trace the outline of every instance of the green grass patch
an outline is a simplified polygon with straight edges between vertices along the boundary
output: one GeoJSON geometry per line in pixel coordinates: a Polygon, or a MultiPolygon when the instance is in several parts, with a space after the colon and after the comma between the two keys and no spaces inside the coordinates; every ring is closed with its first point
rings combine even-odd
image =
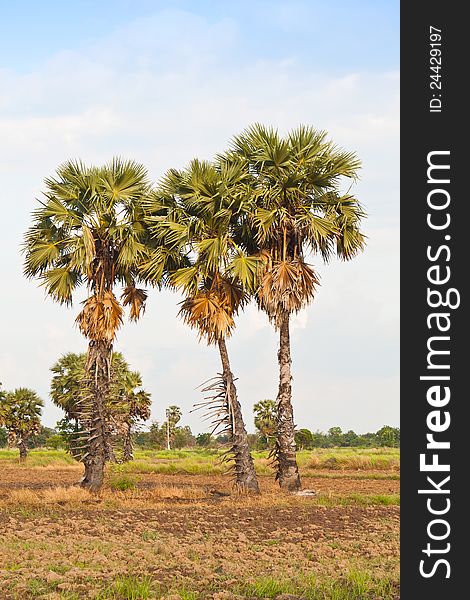
{"type": "Polygon", "coordinates": [[[145,541],[153,541],[158,540],[161,538],[161,534],[157,531],[151,530],[147,530],[142,532],[141,536],[144,542],[145,541]]]}
{"type": "Polygon", "coordinates": [[[348,473],[340,472],[333,473],[327,472],[322,472],[318,471],[305,473],[303,470],[301,474],[308,476],[313,477],[317,479],[338,479],[361,480],[391,480],[400,481],[400,474],[378,473],[369,473],[361,474],[346,472],[348,473]]]}
{"type": "MultiPolygon", "coordinates": [[[[322,476],[323,475],[333,477],[335,473],[320,473],[325,470],[334,471],[352,470],[357,471],[372,470],[376,471],[399,470],[399,449],[348,449],[338,448],[332,449],[303,450],[296,453],[299,467],[304,475],[322,476]]],[[[223,474],[226,470],[226,465],[221,462],[223,450],[194,449],[154,451],[148,450],[135,452],[135,460],[119,466],[122,472],[131,473],[189,474],[223,474]]],[[[259,475],[272,476],[273,468],[270,464],[267,451],[253,451],[253,456],[256,470],[259,475]]],[[[375,473],[363,475],[356,473],[357,478],[385,478],[398,479],[400,475],[375,473]]]]}
{"type": "Polygon", "coordinates": [[[107,600],[111,599],[128,600],[144,600],[150,598],[153,593],[152,586],[152,579],[148,577],[122,576],[116,579],[113,583],[95,597],[95,600],[107,600]]]}
{"type": "Polygon", "coordinates": [[[388,579],[376,579],[368,571],[352,570],[346,576],[338,580],[330,581],[321,581],[311,574],[303,574],[295,579],[274,578],[270,576],[257,578],[240,586],[237,593],[246,597],[263,598],[275,598],[281,594],[290,594],[301,597],[307,600],[378,600],[395,600],[398,593],[398,583],[388,579]]]}
{"type": "MultiPolygon", "coordinates": [[[[330,448],[328,449],[302,450],[297,453],[297,459],[300,470],[305,475],[334,477],[336,474],[341,477],[341,471],[356,471],[353,477],[376,478],[398,478],[400,453],[397,448],[353,448],[330,448]],[[374,473],[361,475],[360,471],[377,471],[374,473]],[[392,474],[379,471],[397,471],[392,474]]],[[[223,450],[194,448],[181,450],[136,450],[135,460],[119,465],[110,465],[110,472],[131,473],[182,474],[206,475],[226,473],[226,465],[221,462],[223,450]]],[[[65,450],[43,449],[35,449],[31,450],[25,463],[19,463],[19,455],[17,449],[0,449],[0,466],[11,466],[16,468],[47,467],[64,467],[78,464],[65,450]]],[[[270,464],[267,451],[253,451],[253,456],[256,469],[259,475],[273,476],[273,468],[270,464]]]]}
{"type": "Polygon", "coordinates": [[[126,474],[116,474],[111,477],[110,481],[110,485],[111,489],[118,491],[124,491],[135,490],[137,487],[137,479],[126,474]]]}
{"type": "Polygon", "coordinates": [[[26,460],[23,464],[19,462],[19,452],[15,449],[0,449],[0,465],[7,466],[13,466],[21,468],[56,466],[62,466],[75,465],[78,463],[64,450],[42,449],[33,449],[28,451],[28,455],[26,460]]]}
{"type": "Polygon", "coordinates": [[[381,494],[362,494],[352,493],[345,495],[321,495],[312,499],[313,504],[330,507],[335,506],[370,506],[379,505],[383,506],[396,505],[400,505],[400,494],[391,494],[387,495],[381,494]]]}
{"type": "Polygon", "coordinates": [[[59,582],[48,582],[44,579],[40,578],[34,578],[29,580],[27,585],[29,593],[34,597],[38,596],[39,597],[52,592],[56,590],[59,582]]]}

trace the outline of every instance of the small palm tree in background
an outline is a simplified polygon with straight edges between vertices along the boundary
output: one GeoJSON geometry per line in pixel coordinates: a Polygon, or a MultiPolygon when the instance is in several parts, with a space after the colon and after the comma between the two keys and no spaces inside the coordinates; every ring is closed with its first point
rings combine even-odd
{"type": "Polygon", "coordinates": [[[177,405],[172,405],[167,408],[165,412],[166,416],[166,422],[165,424],[166,428],[167,450],[171,450],[171,442],[174,436],[176,426],[181,419],[182,415],[181,409],[177,405]]]}
{"type": "Polygon", "coordinates": [[[79,431],[81,385],[85,375],[86,353],[79,354],[70,352],[62,356],[50,369],[53,375],[51,382],[50,395],[53,403],[64,411],[67,420],[74,423],[76,431],[79,431]]]}
{"type": "Polygon", "coordinates": [[[40,418],[43,402],[34,391],[27,388],[19,388],[11,392],[4,393],[0,391],[0,426],[5,427],[8,432],[10,445],[16,445],[19,449],[21,462],[25,461],[27,456],[27,443],[28,439],[39,432],[41,428],[40,418]]]}
{"type": "MultiPolygon", "coordinates": [[[[113,446],[117,446],[116,439],[122,439],[122,461],[133,460],[132,429],[140,422],[150,418],[151,395],[142,388],[142,378],[139,372],[132,371],[121,353],[113,351],[111,364],[109,392],[104,408],[106,428],[110,435],[113,446]]],[[[53,403],[64,411],[67,422],[73,422],[74,432],[69,435],[69,450],[76,459],[80,459],[81,453],[75,449],[80,445],[80,437],[83,427],[81,420],[81,387],[85,376],[86,354],[66,353],[51,368],[52,376],[50,395],[53,403]]]]}
{"type": "MultiPolygon", "coordinates": [[[[215,430],[220,425],[225,426],[231,441],[231,449],[227,455],[233,458],[237,487],[257,493],[259,490],[233,374],[231,370],[226,341],[235,328],[235,317],[248,299],[247,291],[254,283],[258,259],[247,256],[235,243],[233,237],[233,226],[238,217],[237,213],[243,209],[241,195],[233,192],[242,185],[240,168],[235,164],[221,163],[217,166],[194,159],[186,170],[168,172],[148,210],[148,224],[157,246],[165,249],[166,256],[173,253],[173,262],[186,265],[179,268],[167,269],[167,281],[170,286],[182,292],[184,296],[179,313],[186,324],[198,331],[200,338],[218,347],[222,365],[222,376],[213,380],[203,391],[212,394],[203,405],[215,412],[215,430]]],[[[162,273],[161,255],[157,255],[142,267],[147,277],[153,273],[162,273]]]]}
{"type": "Polygon", "coordinates": [[[268,447],[271,447],[276,438],[277,432],[277,406],[274,400],[266,399],[258,402],[253,406],[254,418],[254,422],[255,426],[266,443],[268,447]]]}
{"type": "Polygon", "coordinates": [[[334,254],[345,261],[350,259],[364,248],[364,238],[359,229],[360,221],[364,214],[356,198],[348,192],[342,193],[340,188],[343,178],[355,181],[360,164],[354,153],[342,151],[326,139],[326,133],[302,126],[281,137],[276,130],[256,124],[235,138],[224,160],[244,161],[246,176],[243,186],[251,185],[252,210],[242,215],[238,234],[240,242],[249,254],[259,254],[265,267],[260,271],[257,300],[279,333],[279,386],[277,398],[277,411],[278,417],[276,454],[278,479],[282,488],[296,491],[301,485],[296,459],[295,436],[291,386],[290,317],[308,304],[314,297],[319,281],[317,273],[307,261],[309,257],[318,254],[327,262],[334,254]]]}
{"type": "Polygon", "coordinates": [[[146,421],[150,418],[151,410],[151,395],[143,389],[142,377],[138,371],[130,371],[129,366],[123,358],[121,354],[114,353],[113,359],[117,358],[114,362],[113,369],[119,400],[119,410],[116,420],[121,423],[124,430],[123,435],[123,440],[122,459],[124,463],[133,460],[133,447],[132,436],[133,428],[140,422],[146,421]]]}
{"type": "Polygon", "coordinates": [[[109,391],[113,342],[123,319],[123,306],[130,306],[130,319],[137,319],[144,308],[146,293],[135,286],[138,279],[136,265],[146,251],[146,232],[141,210],[142,201],[150,193],[146,169],[138,163],[116,159],[101,167],[88,167],[80,162],[69,161],[59,168],[56,176],[46,179],[45,199],[33,215],[33,223],[25,237],[25,274],[29,277],[37,277],[52,298],[62,304],[71,304],[74,292],[82,284],[86,285],[89,294],[76,320],[81,331],[89,342],[80,402],[80,420],[85,426],[86,433],[83,437],[82,458],[86,470],[81,484],[92,491],[100,490],[103,482],[105,461],[112,455],[105,415],[105,407],[109,391]],[[123,287],[123,291],[120,302],[114,293],[117,286],[123,287]]]}

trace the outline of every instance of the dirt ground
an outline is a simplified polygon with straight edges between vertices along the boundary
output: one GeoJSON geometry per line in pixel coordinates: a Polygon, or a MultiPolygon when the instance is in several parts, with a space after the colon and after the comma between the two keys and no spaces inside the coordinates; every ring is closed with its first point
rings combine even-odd
{"type": "MultiPolygon", "coordinates": [[[[313,575],[320,581],[345,580],[358,571],[377,581],[390,581],[395,595],[320,596],[324,598],[370,599],[397,598],[399,506],[393,505],[323,505],[314,497],[294,497],[281,494],[271,478],[261,477],[262,497],[256,498],[235,496],[226,476],[140,474],[136,489],[122,492],[107,489],[101,499],[90,499],[80,495],[83,491],[70,488],[80,477],[80,467],[65,468],[3,469],[0,481],[0,598],[4,600],[40,598],[77,600],[83,598],[210,598],[224,600],[243,597],[289,598],[273,593],[267,584],[273,577],[295,583],[313,575]],[[153,591],[148,595],[122,595],[110,591],[117,577],[151,578],[153,591]],[[61,495],[50,490],[61,485],[61,495]]],[[[353,479],[344,474],[339,478],[303,478],[304,488],[314,489],[319,497],[341,498],[350,495],[398,495],[399,481],[386,479],[353,479]]],[[[291,599],[311,596],[291,595],[291,599]]]]}
{"type": "MultiPolygon", "coordinates": [[[[325,477],[323,472],[321,477],[302,477],[303,487],[321,493],[328,493],[341,494],[347,493],[370,494],[399,494],[400,480],[366,478],[373,477],[377,472],[361,472],[361,479],[356,479],[356,471],[343,471],[340,478],[334,471],[331,478],[325,477]]],[[[1,474],[0,485],[0,499],[7,496],[11,489],[34,489],[38,490],[55,486],[72,486],[80,480],[82,469],[79,465],[62,468],[4,469],[1,474]]],[[[142,473],[135,476],[139,488],[151,488],[170,484],[174,486],[199,488],[206,491],[216,489],[227,493],[231,491],[230,479],[223,475],[199,475],[142,473]]],[[[275,491],[279,488],[271,477],[260,477],[260,483],[263,491],[275,491]]]]}

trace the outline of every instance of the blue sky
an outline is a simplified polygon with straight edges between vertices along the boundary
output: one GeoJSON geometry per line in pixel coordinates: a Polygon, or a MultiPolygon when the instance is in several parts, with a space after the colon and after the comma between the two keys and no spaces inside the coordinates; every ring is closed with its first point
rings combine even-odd
{"type": "Polygon", "coordinates": [[[0,52],[3,67],[18,69],[25,72],[35,67],[52,55],[67,49],[81,49],[137,19],[144,20],[162,11],[176,15],[179,11],[195,13],[211,23],[228,22],[240,41],[236,53],[231,58],[234,62],[248,60],[253,57],[282,58],[290,53],[305,64],[336,72],[360,68],[370,70],[396,68],[398,56],[399,3],[391,0],[350,1],[245,1],[232,2],[225,0],[199,1],[131,0],[75,0],[71,2],[44,0],[40,2],[19,0],[15,2],[1,1],[0,52]]]}
{"type": "MultiPolygon", "coordinates": [[[[294,403],[297,424],[322,431],[334,425],[363,432],[398,422],[399,225],[398,192],[399,57],[398,2],[179,2],[120,0],[112,2],[0,2],[0,165],[2,214],[7,225],[0,240],[1,280],[10,282],[6,292],[0,294],[1,336],[0,379],[6,389],[22,386],[33,387],[47,401],[50,378],[49,368],[64,351],[85,351],[86,343],[73,325],[82,295],[70,310],[53,304],[34,283],[23,279],[19,246],[45,179],[68,157],[101,164],[117,153],[144,162],[155,181],[170,167],[183,167],[192,157],[209,158],[226,147],[230,137],[255,121],[277,126],[283,132],[303,122],[328,131],[337,144],[356,151],[364,164],[355,192],[370,213],[364,228],[369,238],[367,251],[349,264],[315,264],[323,282],[312,305],[293,320],[294,403]]],[[[161,420],[169,403],[182,406],[186,422],[198,433],[206,427],[198,415],[188,413],[199,397],[195,388],[219,370],[216,350],[198,344],[195,334],[176,319],[178,298],[168,293],[151,293],[145,318],[138,324],[125,324],[115,345],[140,372],[154,399],[153,418],[161,420]]],[[[251,406],[260,399],[276,397],[276,336],[263,315],[252,306],[240,317],[237,331],[229,346],[249,429],[253,429],[251,406]]],[[[62,415],[48,400],[43,420],[51,426],[62,415]]]]}

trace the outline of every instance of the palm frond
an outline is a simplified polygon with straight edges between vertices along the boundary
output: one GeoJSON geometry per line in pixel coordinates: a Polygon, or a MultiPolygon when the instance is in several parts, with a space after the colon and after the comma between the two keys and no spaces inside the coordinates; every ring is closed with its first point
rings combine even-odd
{"type": "Polygon", "coordinates": [[[118,301],[112,292],[106,291],[100,296],[95,294],[83,302],[83,309],[76,318],[76,322],[84,336],[91,340],[100,341],[113,341],[118,330],[122,323],[122,315],[123,311],[118,301]]]}
{"type": "Polygon", "coordinates": [[[133,284],[125,288],[121,297],[124,306],[130,306],[130,320],[137,321],[145,310],[145,303],[148,295],[146,291],[142,289],[136,288],[133,284]]]}
{"type": "Polygon", "coordinates": [[[291,260],[273,261],[265,271],[261,278],[261,283],[258,293],[259,304],[267,313],[277,327],[284,313],[296,313],[312,300],[319,282],[318,276],[312,268],[301,259],[291,260]]]}

